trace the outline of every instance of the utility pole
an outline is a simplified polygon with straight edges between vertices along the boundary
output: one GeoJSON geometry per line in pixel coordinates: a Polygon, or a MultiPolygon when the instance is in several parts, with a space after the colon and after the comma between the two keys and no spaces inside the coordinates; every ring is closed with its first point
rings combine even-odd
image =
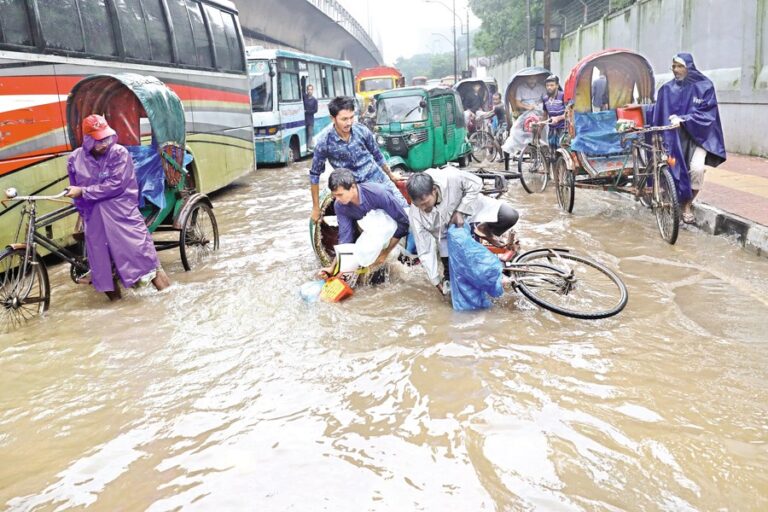
{"type": "Polygon", "coordinates": [[[526,66],[531,66],[531,44],[530,39],[531,23],[531,19],[530,0],[526,0],[527,9],[526,24],[527,22],[526,41],[526,66]]]}
{"type": "Polygon", "coordinates": [[[458,76],[458,60],[456,32],[456,25],[455,4],[455,0],[453,0],[453,11],[452,9],[453,17],[453,35],[454,57],[454,79],[457,83],[459,79],[458,76]]]}
{"type": "Polygon", "coordinates": [[[467,35],[466,33],[467,41],[467,70],[468,76],[470,73],[470,44],[469,21],[469,13],[470,9],[469,4],[467,4],[466,21],[466,25],[467,35]]]}
{"type": "Polygon", "coordinates": [[[544,44],[543,63],[544,68],[549,69],[551,68],[550,50],[550,37],[551,15],[551,0],[544,0],[544,13],[543,40],[544,44]]]}

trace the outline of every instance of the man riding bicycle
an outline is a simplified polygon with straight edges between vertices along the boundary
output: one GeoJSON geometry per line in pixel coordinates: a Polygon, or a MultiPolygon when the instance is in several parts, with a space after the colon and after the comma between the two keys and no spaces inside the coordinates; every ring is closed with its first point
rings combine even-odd
{"type": "Polygon", "coordinates": [[[547,77],[545,81],[546,93],[542,96],[543,110],[545,119],[552,119],[549,128],[548,144],[553,151],[558,148],[560,138],[565,130],[565,107],[564,94],[559,84],[559,76],[552,74],[547,77]]]}

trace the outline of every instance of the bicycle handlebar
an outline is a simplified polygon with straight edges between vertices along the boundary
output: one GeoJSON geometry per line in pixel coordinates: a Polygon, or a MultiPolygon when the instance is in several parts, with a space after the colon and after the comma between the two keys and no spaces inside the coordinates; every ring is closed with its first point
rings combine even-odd
{"type": "Polygon", "coordinates": [[[638,134],[655,132],[671,130],[678,129],[680,125],[665,125],[663,126],[651,126],[643,128],[633,129],[628,130],[625,134],[638,134]]]}
{"type": "Polygon", "coordinates": [[[9,187],[5,192],[6,200],[19,201],[26,201],[49,200],[54,201],[59,200],[66,195],[69,189],[66,188],[58,194],[46,196],[42,195],[20,196],[17,195],[17,191],[14,187],[9,187]]]}

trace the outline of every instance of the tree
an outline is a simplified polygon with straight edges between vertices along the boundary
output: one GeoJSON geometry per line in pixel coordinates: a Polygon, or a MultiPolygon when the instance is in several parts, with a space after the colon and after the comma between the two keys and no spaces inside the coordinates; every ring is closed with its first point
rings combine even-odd
{"type": "Polygon", "coordinates": [[[453,52],[448,53],[434,54],[417,54],[409,58],[399,57],[395,63],[395,67],[402,72],[406,79],[406,83],[410,83],[414,76],[426,76],[430,78],[440,78],[453,73],[453,52]]]}

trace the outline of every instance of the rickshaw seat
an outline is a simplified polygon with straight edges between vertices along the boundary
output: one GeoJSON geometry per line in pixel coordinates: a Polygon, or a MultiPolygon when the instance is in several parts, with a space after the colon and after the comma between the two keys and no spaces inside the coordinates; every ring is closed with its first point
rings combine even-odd
{"type": "Polygon", "coordinates": [[[628,148],[622,147],[621,142],[622,134],[616,131],[617,114],[615,110],[608,110],[599,112],[575,112],[574,117],[574,130],[576,135],[571,142],[571,149],[583,153],[588,156],[610,156],[627,154],[628,148]]]}

